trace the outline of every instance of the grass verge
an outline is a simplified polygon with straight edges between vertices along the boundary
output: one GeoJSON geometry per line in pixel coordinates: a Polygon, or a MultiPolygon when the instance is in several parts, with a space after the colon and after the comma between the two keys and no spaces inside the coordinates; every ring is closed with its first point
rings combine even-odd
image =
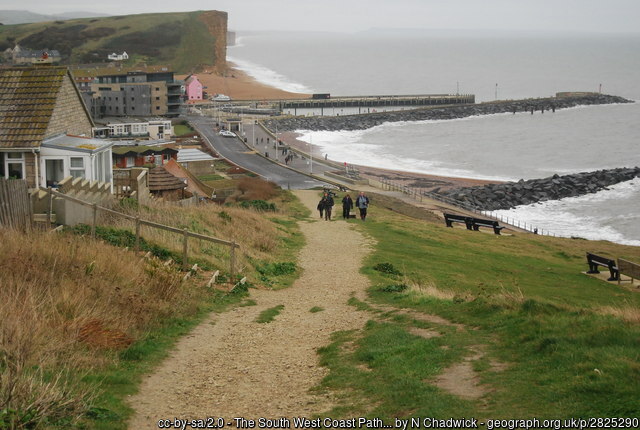
{"type": "Polygon", "coordinates": [[[259,323],[269,323],[273,321],[278,314],[284,309],[284,305],[277,305],[277,306],[267,309],[261,312],[258,316],[255,321],[259,323]]]}
{"type": "Polygon", "coordinates": [[[448,228],[436,223],[405,216],[376,205],[375,200],[366,223],[354,222],[363,233],[376,241],[375,249],[366,260],[363,271],[371,280],[369,304],[352,298],[351,303],[357,310],[371,312],[371,320],[361,332],[336,333],[332,344],[320,351],[321,361],[331,370],[318,389],[331,390],[341,401],[328,415],[346,417],[358,415],[384,418],[430,416],[445,419],[454,416],[473,416],[477,418],[505,418],[638,417],[640,408],[634,400],[640,396],[640,367],[638,363],[640,329],[634,316],[640,314],[640,293],[586,276],[585,251],[640,261],[640,248],[604,242],[582,241],[521,234],[497,236],[493,234],[448,228]],[[460,378],[459,385],[469,384],[469,397],[439,386],[439,377],[467,362],[474,371],[469,379],[460,378]]]}

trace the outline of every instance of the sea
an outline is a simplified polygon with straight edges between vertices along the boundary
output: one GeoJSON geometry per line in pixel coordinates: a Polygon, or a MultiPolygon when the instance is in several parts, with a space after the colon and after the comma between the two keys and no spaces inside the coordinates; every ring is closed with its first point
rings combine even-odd
{"type": "MultiPolygon", "coordinates": [[[[640,34],[498,32],[442,30],[369,30],[354,33],[282,32],[239,32],[236,46],[228,48],[227,59],[260,82],[288,91],[308,93],[329,93],[333,96],[443,94],[474,94],[477,102],[510,99],[548,97],[564,91],[594,91],[620,96],[640,102],[640,34]]],[[[513,181],[603,169],[640,166],[640,103],[582,107],[546,112],[490,115],[442,121],[393,122],[358,131],[315,132],[299,130],[304,139],[320,147],[318,151],[338,161],[406,171],[446,176],[513,181]]],[[[640,247],[640,177],[593,194],[534,204],[494,213],[560,236],[611,241],[640,247]]]]}

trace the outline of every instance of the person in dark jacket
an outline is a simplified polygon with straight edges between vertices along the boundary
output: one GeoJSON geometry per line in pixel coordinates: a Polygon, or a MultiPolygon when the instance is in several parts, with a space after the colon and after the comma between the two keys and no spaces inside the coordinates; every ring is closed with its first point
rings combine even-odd
{"type": "Polygon", "coordinates": [[[365,194],[364,192],[360,192],[360,193],[355,202],[355,206],[359,209],[360,213],[360,217],[362,221],[365,221],[367,214],[367,210],[369,203],[369,199],[365,194]]]}
{"type": "Polygon", "coordinates": [[[321,220],[323,218],[324,206],[324,195],[319,202],[317,206],[321,220]]]}
{"type": "Polygon", "coordinates": [[[350,214],[350,211],[353,207],[353,201],[349,194],[346,194],[344,198],[342,199],[343,211],[343,217],[344,219],[348,219],[350,214]]]}
{"type": "Polygon", "coordinates": [[[328,193],[324,193],[324,195],[321,201],[323,205],[324,212],[325,216],[325,220],[331,221],[332,209],[334,205],[334,200],[332,196],[328,193]]]}

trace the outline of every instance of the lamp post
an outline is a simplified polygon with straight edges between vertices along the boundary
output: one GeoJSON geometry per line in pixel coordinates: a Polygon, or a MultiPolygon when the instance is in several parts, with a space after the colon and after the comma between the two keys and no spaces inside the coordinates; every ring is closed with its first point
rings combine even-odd
{"type": "Polygon", "coordinates": [[[312,134],[310,134],[309,150],[310,162],[310,173],[313,174],[313,165],[312,146],[312,134]]]}
{"type": "Polygon", "coordinates": [[[277,162],[278,160],[278,139],[277,123],[277,121],[275,124],[275,158],[277,162]]]}

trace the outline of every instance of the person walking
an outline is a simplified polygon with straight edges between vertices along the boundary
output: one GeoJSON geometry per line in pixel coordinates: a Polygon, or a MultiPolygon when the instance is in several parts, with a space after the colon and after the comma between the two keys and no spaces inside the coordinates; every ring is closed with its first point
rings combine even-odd
{"type": "Polygon", "coordinates": [[[344,198],[342,199],[343,211],[343,219],[348,219],[350,214],[350,211],[353,207],[353,201],[349,194],[346,194],[344,198]]]}
{"type": "Polygon", "coordinates": [[[324,195],[319,202],[317,206],[321,220],[323,218],[324,206],[324,201],[325,203],[324,195]]]}
{"type": "Polygon", "coordinates": [[[362,221],[366,220],[368,206],[369,204],[369,199],[362,190],[356,200],[355,205],[359,210],[360,212],[360,217],[362,221]]]}
{"type": "Polygon", "coordinates": [[[325,220],[330,221],[331,221],[332,209],[334,205],[334,200],[330,193],[325,192],[321,202],[323,203],[324,214],[325,216],[325,220]]]}

